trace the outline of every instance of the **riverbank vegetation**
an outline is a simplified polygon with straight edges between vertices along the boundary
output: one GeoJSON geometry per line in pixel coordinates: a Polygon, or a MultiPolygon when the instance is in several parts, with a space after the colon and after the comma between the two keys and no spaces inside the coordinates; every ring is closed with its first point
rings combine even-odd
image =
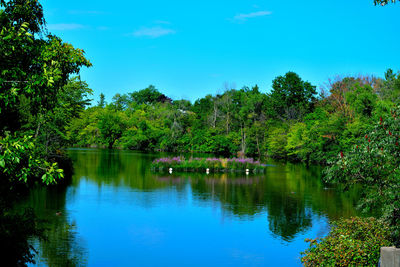
{"type": "Polygon", "coordinates": [[[373,218],[350,218],[348,219],[342,219],[334,223],[329,235],[318,242],[318,239],[306,240],[310,243],[310,247],[305,253],[301,260],[304,266],[377,266],[380,255],[380,248],[391,245],[388,227],[387,225],[373,218]]]}
{"type": "Polygon", "coordinates": [[[249,172],[256,173],[263,172],[266,166],[265,164],[261,164],[260,161],[256,161],[252,158],[192,158],[186,159],[183,157],[173,157],[171,158],[159,158],[153,161],[151,167],[155,171],[168,171],[171,167],[171,171],[198,172],[249,172]]]}
{"type": "Polygon", "coordinates": [[[364,211],[374,215],[379,218],[388,223],[390,228],[392,241],[398,246],[400,246],[400,167],[400,125],[399,120],[400,110],[400,106],[392,110],[390,115],[380,118],[376,124],[363,136],[359,138],[357,143],[350,149],[341,153],[338,157],[331,162],[329,167],[325,169],[325,181],[336,184],[349,189],[355,185],[361,185],[363,189],[363,197],[359,202],[360,208],[364,211]]]}
{"type": "Polygon", "coordinates": [[[374,215],[378,220],[373,219],[370,221],[358,219],[340,221],[333,229],[329,235],[321,240],[312,244],[311,248],[304,253],[306,255],[301,259],[306,266],[316,266],[323,262],[329,265],[345,266],[352,265],[378,265],[380,247],[393,245],[400,246],[400,147],[400,125],[399,120],[400,106],[391,111],[390,115],[380,118],[364,136],[359,137],[355,145],[349,150],[341,151],[337,157],[332,159],[325,171],[324,178],[326,182],[331,183],[345,190],[350,189],[356,186],[361,187],[362,196],[358,203],[359,208],[365,213],[374,215]]]}

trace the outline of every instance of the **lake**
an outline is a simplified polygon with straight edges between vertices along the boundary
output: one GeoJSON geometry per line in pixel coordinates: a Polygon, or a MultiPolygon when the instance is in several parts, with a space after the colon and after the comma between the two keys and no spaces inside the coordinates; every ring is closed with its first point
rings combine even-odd
{"type": "Polygon", "coordinates": [[[329,231],[329,222],[340,217],[349,217],[357,214],[354,206],[359,196],[354,192],[345,193],[324,186],[321,182],[322,168],[317,166],[310,167],[300,164],[287,164],[267,162],[272,165],[261,175],[175,173],[171,174],[154,173],[149,169],[152,160],[168,154],[149,154],[130,151],[89,149],[72,149],[68,152],[73,161],[75,170],[71,183],[67,187],[49,189],[39,188],[32,190],[25,205],[33,207],[39,217],[47,220],[49,239],[45,242],[32,241],[39,251],[37,262],[40,266],[239,266],[300,266],[300,252],[310,246],[303,239],[325,236],[329,231]]]}

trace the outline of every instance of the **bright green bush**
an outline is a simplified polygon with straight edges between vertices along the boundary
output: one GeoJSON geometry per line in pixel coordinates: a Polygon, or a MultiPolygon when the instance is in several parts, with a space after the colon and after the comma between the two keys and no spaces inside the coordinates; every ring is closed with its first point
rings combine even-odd
{"type": "Polygon", "coordinates": [[[305,251],[301,260],[304,266],[377,266],[380,255],[380,247],[392,245],[389,239],[389,229],[387,225],[382,223],[374,218],[360,218],[357,217],[348,219],[341,219],[333,224],[331,231],[327,237],[323,238],[318,242],[317,240],[305,240],[310,242],[310,248],[305,251]]]}

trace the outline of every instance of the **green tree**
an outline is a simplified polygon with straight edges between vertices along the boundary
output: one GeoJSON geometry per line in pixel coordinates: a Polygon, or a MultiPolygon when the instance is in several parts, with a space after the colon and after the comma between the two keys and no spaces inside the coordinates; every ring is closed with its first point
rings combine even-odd
{"type": "Polygon", "coordinates": [[[41,230],[37,228],[37,218],[30,210],[21,215],[14,214],[10,211],[13,204],[18,195],[17,189],[26,188],[36,183],[48,185],[55,183],[64,176],[63,170],[58,167],[56,154],[57,154],[54,138],[63,137],[66,126],[71,118],[79,114],[87,103],[86,94],[91,92],[81,80],[69,80],[70,75],[79,73],[80,67],[92,65],[85,57],[83,50],[75,49],[72,45],[65,43],[58,37],[47,33],[43,13],[43,8],[37,0],[0,0],[0,191],[0,238],[2,242],[3,261],[16,266],[23,266],[28,262],[34,263],[34,249],[27,240],[31,237],[41,237],[41,230]]]}
{"type": "Polygon", "coordinates": [[[304,115],[312,110],[315,99],[316,91],[315,87],[308,82],[304,82],[295,72],[288,72],[283,76],[279,76],[274,79],[271,93],[269,94],[271,101],[273,117],[289,120],[296,119],[301,119],[304,115]]]}
{"type": "MultiPolygon", "coordinates": [[[[25,145],[26,138],[32,138],[28,149],[36,149],[36,153],[31,154],[40,157],[32,160],[52,165],[38,158],[49,159],[47,149],[42,149],[43,145],[47,148],[48,139],[41,138],[43,129],[55,128],[50,121],[55,117],[54,113],[66,112],[72,116],[76,115],[74,109],[78,106],[82,107],[83,103],[77,99],[82,96],[83,91],[77,92],[67,86],[69,75],[78,72],[82,66],[91,66],[90,62],[85,58],[82,50],[73,48],[71,44],[63,43],[61,39],[50,34],[43,38],[45,24],[42,6],[36,1],[32,0],[24,1],[14,0],[0,3],[0,19],[2,27],[0,35],[0,136],[4,142],[10,142],[7,146],[18,148],[25,145]],[[20,137],[20,141],[14,139],[20,137]]],[[[6,160],[6,143],[0,151],[0,159],[6,160]]],[[[27,177],[32,178],[38,174],[33,169],[31,175],[27,174],[23,180],[27,177]]],[[[26,163],[29,171],[30,165],[25,160],[19,163],[26,163]]],[[[44,176],[48,168],[42,166],[44,176]]],[[[4,165],[1,171],[5,173],[4,165]]],[[[56,178],[50,174],[49,177],[56,178]]],[[[11,168],[8,163],[7,168],[11,168]]],[[[50,179],[45,181],[55,181],[50,179]]]]}
{"type": "Polygon", "coordinates": [[[267,140],[268,150],[268,155],[269,155],[276,158],[286,158],[287,154],[286,152],[287,138],[287,130],[283,127],[275,127],[270,130],[267,140]]]}
{"type": "Polygon", "coordinates": [[[374,4],[377,5],[382,5],[382,6],[386,5],[390,3],[394,3],[397,1],[395,0],[374,0],[374,4]]]}
{"type": "Polygon", "coordinates": [[[128,107],[129,103],[129,99],[128,95],[124,94],[125,95],[120,95],[118,92],[117,95],[116,93],[112,99],[112,101],[110,104],[115,110],[120,111],[124,110],[128,107]]]}
{"type": "Polygon", "coordinates": [[[104,108],[106,104],[105,97],[105,96],[102,92],[100,95],[100,98],[98,102],[97,106],[101,108],[104,108]]]}
{"type": "Polygon", "coordinates": [[[105,143],[110,150],[114,145],[114,144],[122,135],[126,128],[126,120],[123,113],[114,111],[107,107],[99,119],[98,125],[100,132],[100,137],[103,143],[105,143]]]}
{"type": "Polygon", "coordinates": [[[392,102],[396,104],[400,103],[400,73],[395,74],[392,69],[388,69],[385,73],[385,79],[378,79],[376,91],[378,96],[381,100],[386,101],[392,102]]]}
{"type": "Polygon", "coordinates": [[[131,101],[138,103],[136,104],[150,104],[158,102],[171,102],[171,99],[166,96],[158,91],[153,85],[151,85],[146,88],[136,92],[130,93],[131,101]]]}

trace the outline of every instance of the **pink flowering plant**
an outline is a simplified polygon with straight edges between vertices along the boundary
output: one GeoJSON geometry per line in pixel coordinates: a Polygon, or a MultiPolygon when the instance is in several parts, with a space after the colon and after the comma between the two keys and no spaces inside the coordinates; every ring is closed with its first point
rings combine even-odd
{"type": "Polygon", "coordinates": [[[254,161],[254,159],[252,158],[230,158],[232,159],[227,159],[228,170],[229,169],[239,169],[243,170],[248,169],[257,169],[261,167],[263,167],[260,163],[259,161],[254,161]]]}
{"type": "Polygon", "coordinates": [[[182,157],[174,157],[172,158],[160,158],[153,161],[151,168],[156,171],[165,171],[172,167],[174,171],[195,171],[202,172],[208,169],[213,172],[240,171],[246,171],[246,169],[253,172],[262,172],[266,166],[255,160],[251,158],[233,158],[229,159],[225,158],[217,158],[213,157],[205,158],[192,158],[186,159],[182,157]]]}
{"type": "Polygon", "coordinates": [[[168,168],[177,166],[177,165],[182,163],[183,159],[184,158],[178,157],[173,157],[171,158],[168,157],[164,158],[159,158],[153,161],[152,166],[152,167],[160,169],[161,168],[168,168]]]}

